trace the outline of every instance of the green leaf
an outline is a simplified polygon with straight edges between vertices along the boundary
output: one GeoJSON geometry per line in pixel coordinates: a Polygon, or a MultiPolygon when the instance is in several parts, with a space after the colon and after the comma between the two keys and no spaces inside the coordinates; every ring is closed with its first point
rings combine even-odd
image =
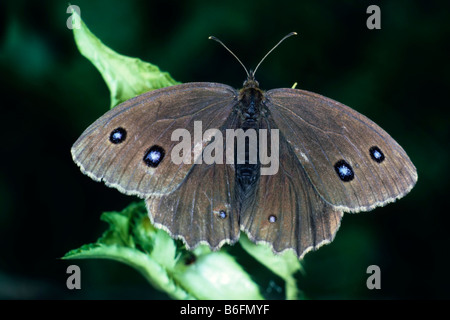
{"type": "Polygon", "coordinates": [[[73,29],[76,44],[79,50],[98,70],[101,74],[109,89],[111,98],[111,108],[122,102],[148,91],[151,90],[178,84],[167,72],[162,72],[158,67],[154,65],[136,58],[120,55],[106,46],[88,29],[86,25],[74,11],[74,19],[80,19],[80,29],[73,29]]]}
{"type": "Polygon", "coordinates": [[[183,257],[191,254],[175,241],[164,231],[152,226],[146,212],[144,202],[131,204],[121,212],[107,212],[102,215],[102,219],[109,224],[109,228],[103,234],[96,243],[85,245],[66,254],[62,259],[78,259],[99,258],[116,260],[129,265],[137,270],[156,288],[165,292],[173,298],[180,299],[262,299],[258,286],[252,281],[250,277],[236,262],[234,258],[225,252],[213,252],[205,246],[200,246],[192,252],[197,257],[194,263],[186,265],[183,257]]]}
{"type": "MultiPolygon", "coordinates": [[[[177,299],[192,299],[196,298],[175,282],[168,272],[166,266],[152,256],[138,249],[135,244],[135,239],[139,242],[143,240],[134,234],[135,225],[134,221],[148,219],[143,203],[133,203],[126,208],[121,212],[107,212],[102,215],[102,220],[106,221],[109,225],[109,229],[105,231],[95,244],[84,245],[78,249],[72,250],[65,255],[62,259],[112,259],[129,265],[137,270],[156,288],[167,293],[171,297],[177,299]]],[[[169,236],[164,232],[157,232],[157,229],[153,228],[147,234],[146,242],[159,242],[154,238],[165,237],[169,236]]],[[[175,261],[175,253],[167,252],[167,256],[175,261]]]]}
{"type": "Polygon", "coordinates": [[[291,300],[299,298],[299,291],[294,277],[295,273],[302,270],[300,262],[297,256],[290,249],[281,254],[274,254],[269,246],[265,244],[259,244],[257,245],[250,241],[246,235],[241,234],[239,242],[246,252],[248,253],[274,273],[283,279],[286,284],[286,298],[291,300]]]}
{"type": "MultiPolygon", "coordinates": [[[[198,255],[195,263],[188,266],[179,267],[174,275],[176,279],[196,292],[196,296],[200,299],[233,299],[258,300],[263,299],[258,287],[249,276],[235,260],[235,259],[223,251],[213,252],[198,255]]],[[[194,252],[194,254],[206,249],[204,248],[197,248],[194,252]]]]}
{"type": "Polygon", "coordinates": [[[111,229],[106,231],[101,238],[99,242],[106,244],[119,244],[125,246],[134,247],[134,242],[129,233],[129,221],[128,217],[123,215],[116,212],[106,212],[102,214],[101,219],[106,222],[110,225],[116,226],[116,229],[111,229]]]}
{"type": "Polygon", "coordinates": [[[169,270],[173,269],[177,261],[177,246],[175,241],[170,237],[168,233],[163,230],[155,228],[150,222],[143,202],[139,214],[133,217],[133,233],[136,243],[141,247],[143,251],[150,255],[155,260],[165,268],[169,270]]]}
{"type": "Polygon", "coordinates": [[[195,297],[186,291],[171,278],[164,268],[149,256],[135,249],[113,244],[108,245],[104,245],[100,243],[85,245],[78,249],[73,250],[67,253],[62,259],[109,259],[118,261],[127,264],[137,270],[156,288],[167,293],[170,296],[175,299],[194,299],[195,297]]]}

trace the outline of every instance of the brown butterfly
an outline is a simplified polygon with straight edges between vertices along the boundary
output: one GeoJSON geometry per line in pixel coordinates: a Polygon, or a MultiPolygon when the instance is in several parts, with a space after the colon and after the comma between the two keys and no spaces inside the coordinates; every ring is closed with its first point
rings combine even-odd
{"type": "MultiPolygon", "coordinates": [[[[241,229],[256,243],[269,243],[276,254],[290,248],[300,257],[307,252],[333,240],[344,212],[367,211],[394,201],[408,193],[417,181],[416,169],[401,146],[375,123],[347,106],[321,95],[298,89],[275,89],[263,92],[253,76],[261,63],[284,39],[296,33],[289,33],[261,61],[253,72],[248,72],[242,89],[238,90],[224,84],[203,82],[181,84],[148,92],[122,103],[106,113],[85,130],[71,149],[74,162],[90,177],[124,193],[145,199],[150,219],[154,225],[165,230],[174,238],[182,239],[189,250],[203,243],[214,249],[237,242],[241,229]],[[206,163],[195,160],[213,143],[218,141],[217,135],[204,135],[202,139],[191,143],[190,155],[194,162],[172,162],[174,148],[178,148],[180,142],[171,136],[176,129],[183,128],[192,133],[199,120],[205,132],[211,128],[226,137],[227,130],[257,131],[266,130],[270,142],[276,129],[278,133],[278,171],[274,174],[261,175],[262,161],[251,162],[249,158],[249,142],[245,143],[244,161],[227,162],[227,151],[236,150],[235,140],[222,143],[223,162],[206,163]]],[[[272,145],[267,152],[275,151],[272,145]]]]}

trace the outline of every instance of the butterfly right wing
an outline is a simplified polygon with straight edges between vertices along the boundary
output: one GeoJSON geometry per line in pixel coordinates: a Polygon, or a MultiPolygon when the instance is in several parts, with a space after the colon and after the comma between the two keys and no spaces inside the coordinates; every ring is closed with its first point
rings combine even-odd
{"type": "Polygon", "coordinates": [[[417,180],[417,171],[405,151],[390,135],[368,118],[345,105],[324,96],[298,89],[274,89],[266,93],[266,103],[274,121],[283,133],[315,188],[322,198],[335,208],[347,212],[367,211],[394,201],[406,195],[413,187],[417,180]]]}
{"type": "Polygon", "coordinates": [[[85,174],[97,181],[104,181],[108,186],[113,187],[126,194],[147,198],[150,196],[170,193],[178,187],[186,177],[193,165],[195,149],[203,149],[210,141],[206,137],[199,146],[192,145],[191,164],[175,164],[171,158],[171,150],[181,141],[172,141],[171,137],[174,130],[180,128],[189,129],[193,141],[193,132],[194,121],[202,121],[202,132],[210,128],[219,128],[226,122],[236,103],[237,92],[229,86],[213,83],[188,83],[148,92],[125,102],[109,111],[88,127],[72,147],[71,151],[73,159],[85,174]],[[143,160],[152,147],[158,147],[160,163],[153,167],[143,160]],[[112,138],[114,132],[120,128],[125,130],[121,133],[112,138]]]}

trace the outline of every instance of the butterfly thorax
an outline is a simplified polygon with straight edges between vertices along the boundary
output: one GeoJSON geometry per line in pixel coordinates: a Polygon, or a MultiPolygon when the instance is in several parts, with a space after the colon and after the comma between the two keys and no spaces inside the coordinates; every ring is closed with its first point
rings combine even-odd
{"type": "Polygon", "coordinates": [[[250,128],[258,129],[258,126],[263,105],[264,95],[262,91],[259,87],[259,83],[255,80],[253,76],[249,76],[249,77],[244,83],[243,87],[239,93],[239,98],[238,111],[240,115],[241,122],[241,126],[244,130],[250,128]]]}

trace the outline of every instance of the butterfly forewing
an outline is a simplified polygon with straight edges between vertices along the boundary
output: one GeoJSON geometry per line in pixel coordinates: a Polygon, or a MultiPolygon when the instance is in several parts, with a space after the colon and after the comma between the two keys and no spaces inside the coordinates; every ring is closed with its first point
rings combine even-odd
{"type": "Polygon", "coordinates": [[[306,172],[308,178],[322,198],[339,210],[350,211],[365,211],[385,204],[403,196],[413,187],[417,179],[416,169],[402,148],[382,129],[366,117],[340,103],[320,95],[301,90],[291,89],[277,89],[266,92],[266,103],[276,124],[283,133],[295,154],[299,162],[306,172]]]}
{"type": "MultiPolygon", "coordinates": [[[[146,198],[151,195],[157,195],[169,193],[176,189],[185,178],[194,163],[194,146],[191,151],[190,163],[174,163],[171,158],[171,151],[180,141],[172,141],[172,133],[177,129],[186,129],[193,133],[194,121],[202,121],[203,131],[212,128],[220,128],[226,122],[236,103],[237,92],[229,86],[211,83],[191,83],[166,88],[149,92],[127,101],[109,111],[90,126],[85,131],[77,141],[72,148],[72,155],[74,160],[87,175],[98,181],[102,180],[108,185],[116,188],[122,192],[146,198]]],[[[200,149],[210,142],[206,139],[202,141],[200,149]]]]}

